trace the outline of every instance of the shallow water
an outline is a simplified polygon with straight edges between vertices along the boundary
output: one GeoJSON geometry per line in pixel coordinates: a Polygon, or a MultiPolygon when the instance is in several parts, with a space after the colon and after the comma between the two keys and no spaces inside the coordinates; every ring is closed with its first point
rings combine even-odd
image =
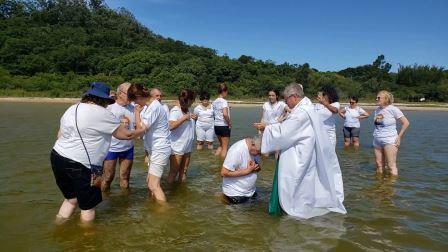
{"type": "MultiPolygon", "coordinates": [[[[79,214],[62,226],[57,226],[52,222],[62,200],[62,196],[55,184],[49,162],[49,154],[55,139],[60,117],[69,105],[53,104],[12,104],[0,103],[0,182],[0,242],[2,251],[19,250],[43,251],[68,250],[76,251],[97,250],[215,250],[334,250],[342,251],[363,250],[445,250],[448,246],[448,162],[447,133],[448,117],[446,112],[405,112],[412,125],[402,143],[398,158],[399,178],[395,180],[375,176],[370,120],[362,122],[361,147],[358,151],[352,149],[344,150],[342,142],[341,125],[338,125],[338,144],[337,149],[344,180],[347,215],[331,214],[309,220],[296,220],[286,216],[272,217],[267,214],[267,209],[274,164],[273,160],[265,161],[257,182],[258,196],[257,200],[248,204],[236,206],[222,205],[219,196],[221,179],[219,175],[220,162],[207,151],[193,153],[187,184],[171,187],[164,184],[170,205],[162,207],[149,200],[145,182],[146,171],[142,162],[143,152],[140,143],[136,149],[136,158],[131,177],[131,189],[126,192],[121,191],[115,179],[110,193],[98,207],[97,219],[92,227],[82,227],[79,222],[79,214]]],[[[232,112],[233,128],[232,143],[255,132],[249,125],[260,117],[260,108],[233,108],[232,112]]]]}

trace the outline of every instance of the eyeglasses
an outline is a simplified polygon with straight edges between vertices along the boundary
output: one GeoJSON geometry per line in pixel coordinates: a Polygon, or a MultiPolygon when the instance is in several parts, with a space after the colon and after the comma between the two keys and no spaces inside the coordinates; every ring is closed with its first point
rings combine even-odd
{"type": "Polygon", "coordinates": [[[127,92],[125,92],[121,90],[119,92],[123,93],[123,94],[127,95],[127,92]]]}

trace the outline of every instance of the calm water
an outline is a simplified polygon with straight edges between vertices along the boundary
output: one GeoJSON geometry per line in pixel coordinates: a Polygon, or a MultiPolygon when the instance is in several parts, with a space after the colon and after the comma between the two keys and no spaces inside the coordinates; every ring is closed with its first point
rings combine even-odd
{"type": "MultiPolygon", "coordinates": [[[[131,191],[122,192],[115,180],[110,193],[99,206],[94,226],[89,228],[81,227],[79,221],[79,213],[65,225],[57,226],[52,222],[63,197],[55,185],[49,162],[49,153],[55,140],[60,117],[69,105],[41,104],[10,104],[0,103],[0,182],[0,246],[2,251],[19,250],[43,251],[68,250],[78,251],[93,250],[174,250],[179,249],[196,250],[337,250],[341,251],[364,250],[431,250],[442,251],[448,247],[448,141],[448,112],[405,112],[412,124],[402,144],[399,155],[398,164],[400,176],[396,181],[376,177],[371,142],[371,121],[362,121],[361,150],[343,150],[339,124],[337,148],[344,180],[347,215],[330,214],[310,220],[295,220],[286,216],[272,217],[267,214],[267,209],[274,164],[272,160],[265,161],[257,183],[259,196],[256,202],[238,206],[223,205],[219,199],[221,179],[219,175],[220,163],[207,151],[193,153],[188,182],[184,185],[171,187],[165,186],[169,203],[168,207],[160,207],[149,199],[145,183],[146,171],[142,162],[143,152],[139,143],[136,150],[136,160],[131,177],[131,191]]],[[[231,113],[234,124],[232,142],[254,133],[249,124],[259,119],[260,110],[255,108],[234,108],[231,113]]]]}

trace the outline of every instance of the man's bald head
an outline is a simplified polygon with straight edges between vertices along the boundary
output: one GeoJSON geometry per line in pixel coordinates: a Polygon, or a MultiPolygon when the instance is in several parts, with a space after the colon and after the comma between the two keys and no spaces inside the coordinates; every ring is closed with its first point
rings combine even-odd
{"type": "Polygon", "coordinates": [[[160,89],[158,88],[153,88],[150,90],[150,94],[151,98],[156,99],[160,101],[161,101],[162,93],[160,89]]]}

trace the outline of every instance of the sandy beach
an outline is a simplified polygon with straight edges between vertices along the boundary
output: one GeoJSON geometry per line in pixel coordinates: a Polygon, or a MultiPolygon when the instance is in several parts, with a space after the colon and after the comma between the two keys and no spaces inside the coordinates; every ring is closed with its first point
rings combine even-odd
{"type": "MultiPolygon", "coordinates": [[[[37,97],[0,97],[0,103],[61,103],[72,104],[78,102],[80,98],[59,98],[37,97]]],[[[448,103],[395,103],[394,105],[398,107],[403,110],[426,111],[448,111],[448,103]]],[[[262,106],[263,102],[252,101],[236,100],[228,100],[232,107],[251,107],[262,106]]],[[[374,109],[376,106],[372,103],[362,103],[362,102],[358,105],[366,109],[374,109]]],[[[164,102],[170,105],[174,104],[175,100],[164,100],[164,102]]],[[[341,103],[342,106],[346,106],[348,103],[341,103]]]]}

